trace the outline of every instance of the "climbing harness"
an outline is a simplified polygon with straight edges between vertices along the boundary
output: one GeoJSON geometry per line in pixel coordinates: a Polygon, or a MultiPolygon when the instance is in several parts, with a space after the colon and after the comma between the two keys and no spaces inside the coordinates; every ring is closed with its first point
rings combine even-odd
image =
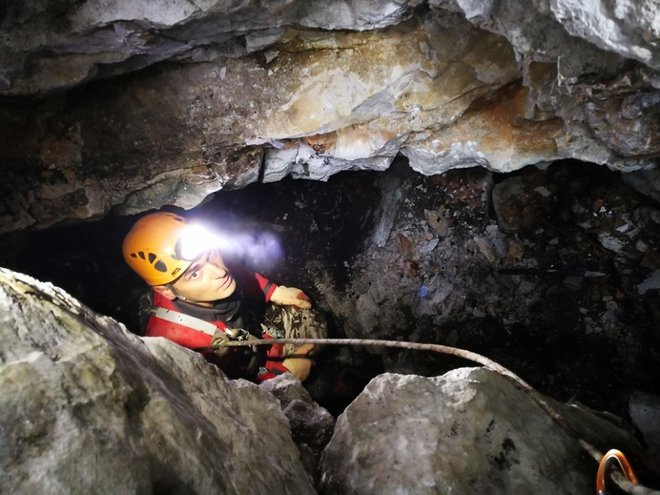
{"type": "Polygon", "coordinates": [[[208,335],[213,336],[219,329],[216,325],[203,319],[192,316],[182,312],[162,307],[153,307],[150,312],[152,315],[162,320],[179,325],[182,325],[207,334],[208,335]]]}
{"type": "Polygon", "coordinates": [[[302,344],[365,346],[427,351],[451,355],[478,363],[495,372],[510,378],[528,392],[537,403],[543,409],[561,426],[579,438],[580,445],[599,463],[597,475],[597,495],[607,495],[604,487],[607,468],[611,460],[616,459],[627,478],[623,479],[619,476],[611,476],[612,481],[625,493],[634,494],[660,495],[660,492],[639,485],[636,477],[626,458],[620,451],[613,449],[609,451],[604,455],[592,445],[581,438],[575,430],[565,422],[563,418],[534,388],[513,372],[496,362],[482,355],[463,349],[437,344],[387,340],[363,339],[293,338],[274,338],[269,340],[261,339],[243,341],[223,340],[208,348],[215,351],[221,347],[248,346],[259,346],[277,344],[304,345],[302,344]]]}

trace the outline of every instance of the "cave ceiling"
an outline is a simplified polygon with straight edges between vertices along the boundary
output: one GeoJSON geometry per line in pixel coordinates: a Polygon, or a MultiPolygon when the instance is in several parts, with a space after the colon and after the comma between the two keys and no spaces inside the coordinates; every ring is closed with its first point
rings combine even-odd
{"type": "Polygon", "coordinates": [[[223,1],[31,0],[6,2],[0,11],[0,162],[6,173],[0,201],[0,232],[47,227],[61,222],[100,217],[109,212],[131,214],[168,204],[191,209],[216,190],[241,188],[255,181],[274,182],[287,176],[323,180],[342,170],[386,170],[397,155],[406,156],[413,170],[429,176],[452,169],[479,166],[503,172],[570,158],[628,172],[656,170],[660,146],[660,48],[660,5],[654,0],[595,2],[558,0],[305,1],[223,1]]]}

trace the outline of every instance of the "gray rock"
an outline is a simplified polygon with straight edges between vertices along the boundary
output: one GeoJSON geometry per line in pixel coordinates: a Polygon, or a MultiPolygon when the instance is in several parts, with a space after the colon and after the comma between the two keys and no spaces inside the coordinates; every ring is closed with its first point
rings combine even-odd
{"type": "Polygon", "coordinates": [[[73,4],[61,4],[55,1],[30,1],[6,9],[0,21],[1,42],[0,59],[4,83],[0,88],[2,95],[26,95],[43,94],[70,87],[88,80],[131,72],[173,57],[200,60],[198,48],[215,43],[225,44],[224,54],[234,49],[232,42],[248,34],[248,45],[253,50],[265,48],[279,39],[279,29],[288,25],[298,25],[311,28],[364,30],[382,28],[402,21],[421,0],[402,1],[384,0],[366,2],[287,0],[281,2],[229,1],[211,0],[196,2],[185,0],[162,1],[90,0],[73,4]],[[263,36],[262,31],[269,31],[269,36],[263,36]]]}
{"type": "Polygon", "coordinates": [[[656,290],[660,289],[660,268],[652,273],[642,282],[638,285],[637,289],[639,294],[642,295],[646,294],[649,290],[656,290]]]}
{"type": "Polygon", "coordinates": [[[0,268],[0,334],[3,344],[0,354],[0,492],[45,494],[130,493],[315,493],[278,403],[271,395],[244,381],[230,381],[200,356],[159,338],[137,338],[114,320],[96,314],[57,287],[0,268]]]}
{"type": "Polygon", "coordinates": [[[660,38],[660,4],[653,0],[640,0],[633,2],[622,0],[599,4],[586,0],[577,1],[555,0],[550,2],[550,8],[554,16],[564,27],[570,35],[582,38],[605,50],[617,53],[627,58],[635,59],[657,69],[660,68],[660,52],[657,47],[657,42],[660,38]]]}
{"type": "Polygon", "coordinates": [[[280,376],[262,383],[260,387],[274,395],[280,402],[281,406],[291,425],[294,440],[301,441],[312,447],[316,454],[320,454],[332,435],[335,421],[332,415],[325,409],[317,404],[299,381],[289,374],[284,374],[280,376]]]}
{"type": "Polygon", "coordinates": [[[629,414],[634,424],[641,432],[645,441],[649,447],[651,454],[657,457],[660,453],[660,397],[655,395],[639,391],[635,391],[631,396],[629,400],[629,414]]]}
{"type": "MultiPolygon", "coordinates": [[[[593,490],[597,464],[587,456],[580,446],[576,434],[558,425],[527,392],[523,391],[507,378],[482,368],[462,368],[434,378],[387,374],[376,377],[338,419],[334,436],[322,456],[322,493],[398,494],[402,493],[429,494],[445,493],[460,494],[494,493],[584,494],[593,490]]],[[[552,403],[581,437],[601,448],[605,445],[617,445],[629,454],[642,452],[631,433],[587,410],[552,403]]]]}
{"type": "Polygon", "coordinates": [[[515,232],[521,230],[525,219],[521,211],[526,198],[524,184],[522,178],[518,177],[513,177],[495,185],[493,189],[493,205],[497,217],[499,229],[505,232],[515,232]],[[513,206],[508,203],[514,202],[513,206]]]}
{"type": "Polygon", "coordinates": [[[629,173],[622,174],[622,180],[627,184],[642,194],[648,196],[660,204],[660,168],[655,166],[649,168],[629,173]]]}
{"type": "Polygon", "coordinates": [[[112,211],[129,214],[169,205],[192,208],[216,191],[246,186],[260,178],[267,183],[289,176],[323,181],[342,170],[386,170],[399,153],[407,157],[413,170],[429,176],[476,165],[504,173],[569,157],[627,171],[651,166],[660,148],[657,7],[654,0],[610,2],[597,11],[589,1],[505,0],[500,1],[430,0],[430,9],[418,8],[423,0],[285,0],[278,2],[235,1],[133,1],[35,2],[15,2],[0,20],[0,91],[0,157],[8,184],[0,188],[0,232],[49,227],[63,220],[96,218],[112,211]],[[88,87],[69,98],[66,92],[84,84],[88,87]]]}
{"type": "Polygon", "coordinates": [[[305,463],[307,470],[313,478],[318,479],[317,465],[322,452],[329,441],[334,431],[335,419],[330,413],[315,402],[299,380],[287,373],[265,382],[260,385],[261,388],[273,394],[280,402],[283,411],[289,422],[293,439],[301,453],[301,457],[305,463]]]}

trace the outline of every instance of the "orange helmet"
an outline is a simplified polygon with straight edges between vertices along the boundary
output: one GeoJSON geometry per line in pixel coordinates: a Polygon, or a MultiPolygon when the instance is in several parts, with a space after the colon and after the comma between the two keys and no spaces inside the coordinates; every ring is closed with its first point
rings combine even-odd
{"type": "Polygon", "coordinates": [[[165,285],[174,281],[192,264],[192,260],[183,258],[178,255],[178,245],[181,238],[188,225],[183,217],[171,213],[157,212],[145,216],[139,219],[124,239],[122,248],[124,259],[133,270],[151,286],[165,285]]]}

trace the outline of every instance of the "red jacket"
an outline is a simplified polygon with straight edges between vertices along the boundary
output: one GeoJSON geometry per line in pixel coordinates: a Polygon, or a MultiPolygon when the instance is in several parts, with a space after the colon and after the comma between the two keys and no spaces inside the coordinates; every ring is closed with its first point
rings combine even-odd
{"type": "MultiPolygon", "coordinates": [[[[256,376],[245,376],[245,361],[251,357],[249,348],[234,348],[227,355],[220,358],[207,348],[212,344],[214,333],[229,328],[239,328],[241,299],[237,297],[227,304],[237,305],[233,313],[239,313],[237,318],[233,318],[229,321],[222,320],[221,312],[167,299],[154,290],[151,314],[146,327],[146,336],[155,337],[163,337],[187,348],[200,351],[207,359],[220,367],[231,378],[249,378],[261,382],[288,371],[277,358],[283,355],[283,345],[275,344],[268,349],[265,363],[256,376]]],[[[240,288],[248,290],[258,287],[267,303],[277,286],[258,273],[254,273],[246,278],[235,277],[240,288]]],[[[270,338],[267,334],[261,338],[270,338]]]]}

